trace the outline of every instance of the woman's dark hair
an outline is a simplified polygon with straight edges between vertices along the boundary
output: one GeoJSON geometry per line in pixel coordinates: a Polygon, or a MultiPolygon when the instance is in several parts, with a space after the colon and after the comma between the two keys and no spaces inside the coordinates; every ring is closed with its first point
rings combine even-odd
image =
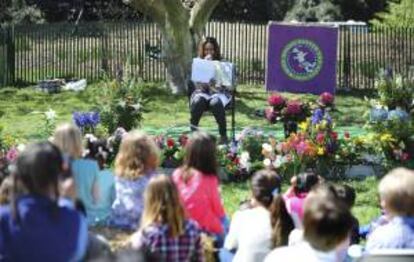
{"type": "Polygon", "coordinates": [[[218,164],[217,157],[216,142],[216,138],[204,132],[198,131],[192,134],[186,146],[186,154],[184,160],[184,167],[187,169],[193,168],[205,174],[210,175],[217,175],[218,164]]]}
{"type": "Polygon", "coordinates": [[[306,193],[310,191],[313,187],[319,183],[319,176],[312,172],[306,172],[298,175],[297,178],[296,187],[295,185],[294,190],[295,194],[306,193]]]}
{"type": "MultiPolygon", "coordinates": [[[[58,185],[59,174],[62,172],[63,166],[63,159],[60,151],[56,146],[49,142],[41,142],[39,143],[31,144],[18,156],[16,163],[16,169],[14,175],[14,184],[15,186],[20,182],[27,192],[31,194],[41,195],[45,195],[49,197],[49,190],[53,188],[55,207],[57,207],[57,201],[59,196],[58,185]]],[[[18,190],[14,187],[11,202],[14,209],[14,216],[18,222],[19,218],[17,210],[17,206],[18,190]]]]}
{"type": "Polygon", "coordinates": [[[87,147],[88,153],[86,156],[86,158],[94,159],[98,162],[100,169],[104,169],[109,157],[111,153],[106,139],[95,139],[97,140],[91,139],[87,139],[87,147]]]}
{"type": "Polygon", "coordinates": [[[294,224],[292,219],[288,213],[281,192],[281,179],[275,172],[267,170],[262,170],[255,173],[252,179],[252,192],[255,199],[257,201],[270,211],[271,217],[272,234],[271,239],[273,248],[286,245],[288,244],[288,238],[290,233],[294,228],[294,224]]]}
{"type": "Polygon", "coordinates": [[[204,53],[205,46],[209,43],[213,45],[214,51],[214,55],[212,58],[212,60],[220,60],[222,59],[219,45],[215,37],[207,37],[200,43],[198,51],[198,56],[201,58],[205,58],[204,53]]]}

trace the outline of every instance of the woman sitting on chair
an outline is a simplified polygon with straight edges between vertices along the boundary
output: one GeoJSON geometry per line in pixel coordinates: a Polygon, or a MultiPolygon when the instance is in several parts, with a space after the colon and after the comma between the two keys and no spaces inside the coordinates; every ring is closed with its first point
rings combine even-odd
{"type": "MultiPolygon", "coordinates": [[[[225,112],[225,108],[231,100],[231,94],[222,84],[222,80],[220,76],[221,71],[217,69],[218,75],[217,79],[211,80],[209,84],[195,83],[191,83],[189,89],[191,93],[190,101],[191,119],[191,129],[194,130],[198,129],[198,125],[204,111],[210,110],[213,114],[219,127],[220,141],[221,145],[227,143],[227,133],[225,112]]],[[[220,62],[221,58],[220,49],[216,39],[212,37],[208,37],[203,41],[201,43],[199,49],[199,58],[216,61],[220,62]]],[[[221,63],[217,63],[218,69],[221,63]]]]}

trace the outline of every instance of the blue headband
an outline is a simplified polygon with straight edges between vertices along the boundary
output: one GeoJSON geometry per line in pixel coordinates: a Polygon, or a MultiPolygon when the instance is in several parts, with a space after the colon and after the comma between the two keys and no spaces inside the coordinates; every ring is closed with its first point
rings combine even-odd
{"type": "Polygon", "coordinates": [[[272,192],[272,196],[275,197],[279,195],[279,188],[275,188],[272,192]]]}

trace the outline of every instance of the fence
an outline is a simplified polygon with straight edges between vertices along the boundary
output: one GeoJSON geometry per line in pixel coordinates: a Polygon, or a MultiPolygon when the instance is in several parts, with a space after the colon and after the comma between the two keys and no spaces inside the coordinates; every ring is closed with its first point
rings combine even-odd
{"type": "MultiPolygon", "coordinates": [[[[99,79],[104,71],[113,74],[124,65],[128,57],[132,71],[147,81],[162,81],[167,77],[162,59],[162,38],[155,24],[141,22],[139,23],[89,23],[76,26],[65,24],[18,26],[0,31],[0,85],[21,84],[32,84],[43,79],[58,77],[71,78],[87,78],[90,82],[99,79]]],[[[359,26],[339,26],[337,82],[338,88],[373,88],[375,76],[379,69],[387,67],[406,75],[414,72],[414,28],[376,28],[359,26]]],[[[265,77],[267,46],[267,25],[223,22],[209,22],[206,27],[206,34],[214,36],[218,39],[226,59],[235,63],[239,73],[239,83],[263,85],[265,77]]]]}

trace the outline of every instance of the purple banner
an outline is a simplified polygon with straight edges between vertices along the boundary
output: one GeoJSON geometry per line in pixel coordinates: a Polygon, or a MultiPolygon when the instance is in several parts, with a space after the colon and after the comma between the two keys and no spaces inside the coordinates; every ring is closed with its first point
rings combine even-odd
{"type": "Polygon", "coordinates": [[[322,26],[312,26],[300,24],[296,25],[290,25],[273,23],[268,25],[268,55],[266,77],[266,90],[271,91],[301,93],[311,93],[319,95],[324,92],[334,93],[336,85],[336,70],[337,48],[338,31],[336,27],[322,26]]]}

